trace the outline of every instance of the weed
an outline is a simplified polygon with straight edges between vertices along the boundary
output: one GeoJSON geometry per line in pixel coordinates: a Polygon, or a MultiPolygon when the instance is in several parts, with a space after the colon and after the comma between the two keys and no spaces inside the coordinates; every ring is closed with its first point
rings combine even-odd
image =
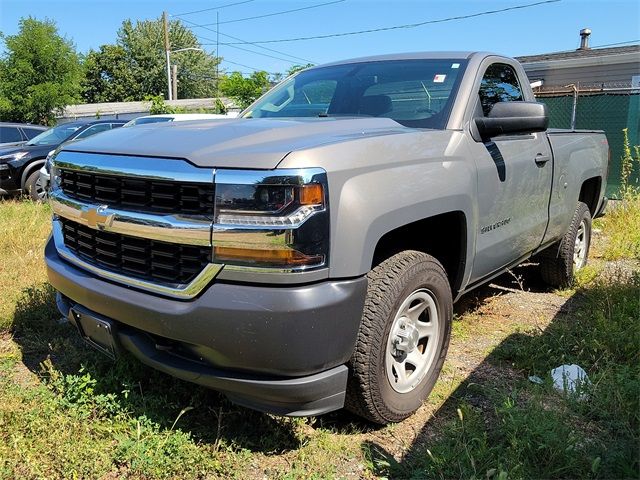
{"type": "Polygon", "coordinates": [[[629,258],[640,259],[640,195],[635,195],[616,202],[611,202],[604,217],[597,219],[594,223],[596,227],[603,230],[604,240],[604,248],[596,253],[606,260],[615,260],[625,258],[629,258]]]}

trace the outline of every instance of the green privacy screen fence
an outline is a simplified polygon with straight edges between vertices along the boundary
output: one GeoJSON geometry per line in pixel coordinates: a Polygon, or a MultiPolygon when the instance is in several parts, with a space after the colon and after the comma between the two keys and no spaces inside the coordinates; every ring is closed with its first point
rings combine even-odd
{"type": "MultiPolygon", "coordinates": [[[[611,160],[609,168],[607,195],[611,198],[617,198],[620,186],[621,162],[623,151],[623,129],[628,128],[629,141],[632,147],[640,144],[640,90],[625,89],[612,91],[590,92],[579,92],[574,96],[574,92],[560,93],[542,92],[536,93],[537,100],[547,105],[551,128],[571,128],[575,98],[575,129],[605,130],[611,152],[611,160]]],[[[636,164],[636,168],[632,176],[630,183],[640,182],[640,172],[636,164]]]]}

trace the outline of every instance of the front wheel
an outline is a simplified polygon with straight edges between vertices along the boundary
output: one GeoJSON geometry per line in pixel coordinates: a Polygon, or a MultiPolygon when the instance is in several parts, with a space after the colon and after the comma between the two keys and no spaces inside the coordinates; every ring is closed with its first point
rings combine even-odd
{"type": "Polygon", "coordinates": [[[42,201],[46,200],[47,196],[47,192],[42,183],[39,170],[37,169],[30,174],[25,182],[24,189],[28,194],[30,198],[34,201],[42,201]]]}
{"type": "Polygon", "coordinates": [[[416,411],[431,392],[441,370],[449,343],[452,315],[452,294],[444,268],[436,259],[424,253],[415,251],[404,251],[393,256],[374,268],[368,275],[368,288],[362,320],[355,351],[349,363],[350,375],[347,391],[346,408],[374,422],[382,424],[401,421],[416,411]]]}

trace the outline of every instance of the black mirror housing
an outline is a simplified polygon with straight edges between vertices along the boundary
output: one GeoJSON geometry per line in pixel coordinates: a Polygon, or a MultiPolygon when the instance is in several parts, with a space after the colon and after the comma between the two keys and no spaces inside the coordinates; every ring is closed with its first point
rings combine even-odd
{"type": "Polygon", "coordinates": [[[536,102],[512,101],[514,102],[500,102],[495,104],[492,108],[487,117],[478,117],[474,119],[479,133],[483,141],[484,141],[496,136],[510,134],[523,134],[546,131],[549,121],[545,104],[536,102]]]}

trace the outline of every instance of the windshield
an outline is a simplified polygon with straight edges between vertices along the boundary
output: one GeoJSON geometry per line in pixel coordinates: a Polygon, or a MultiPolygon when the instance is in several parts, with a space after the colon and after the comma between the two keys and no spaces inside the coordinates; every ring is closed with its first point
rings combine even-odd
{"type": "Polygon", "coordinates": [[[63,124],[45,131],[31,139],[26,145],[37,145],[41,146],[48,145],[58,145],[66,140],[76,131],[81,127],[81,125],[73,124],[74,125],[67,124],[63,124]]]}
{"type": "Polygon", "coordinates": [[[137,125],[157,123],[174,121],[172,117],[153,116],[151,117],[143,117],[135,119],[127,123],[128,124],[124,125],[128,127],[137,125]]]}
{"type": "Polygon", "coordinates": [[[464,60],[422,60],[391,60],[348,64],[316,68],[304,71],[286,80],[249,107],[243,114],[243,118],[357,116],[383,117],[392,119],[405,126],[420,128],[434,128],[441,129],[445,127],[457,88],[466,64],[464,60]]]}

